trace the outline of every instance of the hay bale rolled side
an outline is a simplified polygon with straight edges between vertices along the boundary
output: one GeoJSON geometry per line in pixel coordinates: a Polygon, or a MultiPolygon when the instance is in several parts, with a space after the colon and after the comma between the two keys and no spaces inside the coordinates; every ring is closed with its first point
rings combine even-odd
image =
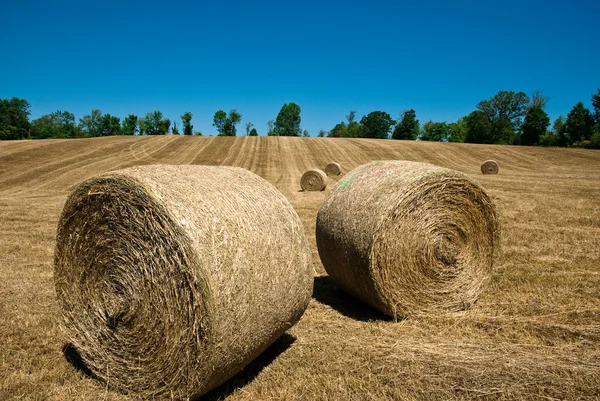
{"type": "Polygon", "coordinates": [[[329,176],[337,176],[341,174],[341,166],[339,163],[335,162],[331,162],[326,166],[325,171],[326,175],[329,176]]]}
{"type": "Polygon", "coordinates": [[[321,191],[325,189],[327,185],[327,177],[326,173],[319,169],[310,169],[303,174],[301,178],[300,184],[302,189],[306,191],[321,191]]]}
{"type": "Polygon", "coordinates": [[[491,274],[494,256],[499,240],[499,224],[494,205],[483,189],[461,173],[428,164],[404,161],[384,161],[363,165],[350,172],[337,185],[318,211],[316,227],[316,238],[320,257],[327,272],[342,288],[390,316],[395,318],[464,308],[474,302],[491,274]]]}
{"type": "Polygon", "coordinates": [[[140,397],[185,399],[203,394],[233,376],[298,321],[307,306],[312,293],[313,274],[308,247],[301,222],[286,198],[269,183],[247,170],[230,167],[191,166],[144,166],[117,171],[93,178],[81,184],[68,198],[59,221],[55,257],[55,288],[62,311],[64,330],[94,375],[120,391],[140,397]]]}
{"type": "Polygon", "coordinates": [[[490,174],[491,175],[498,174],[499,170],[499,166],[497,162],[493,160],[486,160],[481,166],[481,172],[486,175],[490,174]]]}

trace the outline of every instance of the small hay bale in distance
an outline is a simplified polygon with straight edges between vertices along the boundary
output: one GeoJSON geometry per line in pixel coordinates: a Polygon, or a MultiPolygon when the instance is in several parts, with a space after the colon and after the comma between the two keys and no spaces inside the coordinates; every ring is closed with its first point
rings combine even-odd
{"type": "Polygon", "coordinates": [[[303,174],[301,178],[300,184],[302,189],[306,191],[321,191],[325,189],[327,185],[327,174],[319,169],[310,169],[303,174]]]}
{"type": "Polygon", "coordinates": [[[316,225],[316,238],[320,257],[327,272],[343,289],[390,316],[396,318],[464,309],[474,302],[491,275],[494,257],[499,244],[499,221],[492,201],[482,188],[459,172],[428,164],[405,161],[384,161],[367,164],[352,170],[335,187],[319,210],[316,225]]]}
{"type": "Polygon", "coordinates": [[[242,168],[201,166],[144,166],[117,171],[93,178],[79,185],[68,198],[58,224],[54,277],[57,296],[62,310],[64,330],[93,374],[113,388],[137,397],[186,399],[201,395],[232,377],[300,319],[312,295],[313,273],[308,246],[301,221],[286,198],[267,181],[242,168]]]}
{"type": "Polygon", "coordinates": [[[339,163],[335,162],[331,162],[326,166],[325,171],[326,175],[329,176],[337,176],[341,174],[341,166],[339,163]]]}
{"type": "Polygon", "coordinates": [[[491,175],[498,174],[499,170],[499,166],[497,162],[493,160],[486,160],[481,166],[481,172],[486,175],[491,174],[491,175]]]}

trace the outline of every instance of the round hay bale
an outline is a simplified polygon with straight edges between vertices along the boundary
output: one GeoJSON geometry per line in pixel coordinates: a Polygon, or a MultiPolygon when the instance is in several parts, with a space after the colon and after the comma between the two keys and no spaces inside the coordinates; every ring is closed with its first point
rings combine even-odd
{"type": "Polygon", "coordinates": [[[383,161],[363,165],[350,172],[338,183],[319,210],[316,225],[316,238],[320,257],[327,272],[343,289],[394,318],[452,310],[464,309],[474,302],[491,275],[494,256],[499,244],[499,221],[492,201],[481,187],[459,172],[427,164],[407,161],[383,161]]]}
{"type": "Polygon", "coordinates": [[[337,176],[341,174],[341,168],[340,164],[336,162],[332,162],[327,165],[325,169],[325,173],[329,176],[337,176]]]}
{"type": "Polygon", "coordinates": [[[319,169],[310,169],[303,174],[301,178],[300,184],[302,189],[306,191],[321,191],[325,189],[327,185],[327,177],[326,173],[319,169]]]}
{"type": "Polygon", "coordinates": [[[499,167],[497,162],[493,160],[486,160],[481,166],[481,172],[486,175],[489,174],[498,174],[499,170],[499,167]]]}
{"type": "Polygon", "coordinates": [[[267,181],[242,168],[201,166],[163,166],[129,168],[95,177],[79,185],[66,201],[58,226],[54,276],[57,296],[62,310],[64,330],[93,374],[112,387],[137,397],[186,399],[201,395],[233,376],[300,319],[311,297],[313,278],[310,254],[301,221],[286,198],[267,181]]]}

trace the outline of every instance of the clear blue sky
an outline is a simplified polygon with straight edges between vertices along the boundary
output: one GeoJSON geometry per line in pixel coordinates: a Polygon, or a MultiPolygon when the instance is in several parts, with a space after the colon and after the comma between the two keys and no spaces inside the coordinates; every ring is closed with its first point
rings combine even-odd
{"type": "Polygon", "coordinates": [[[283,103],[294,101],[302,107],[302,126],[315,136],[320,129],[329,130],[351,110],[357,110],[357,119],[374,110],[384,110],[396,118],[402,110],[414,108],[421,123],[429,120],[451,122],[475,109],[476,104],[504,89],[530,93],[540,89],[551,98],[547,110],[552,119],[565,114],[580,100],[590,107],[590,97],[600,86],[600,1],[398,1],[233,1],[224,2],[180,1],[21,1],[3,2],[0,29],[0,98],[18,96],[31,102],[32,119],[57,110],[68,110],[80,118],[95,108],[122,118],[131,113],[139,115],[159,109],[170,119],[179,121],[183,111],[192,111],[194,127],[206,135],[216,132],[211,122],[215,111],[235,108],[244,116],[237,132],[244,132],[245,121],[253,122],[261,135],[266,133],[268,120],[275,118],[283,103]]]}

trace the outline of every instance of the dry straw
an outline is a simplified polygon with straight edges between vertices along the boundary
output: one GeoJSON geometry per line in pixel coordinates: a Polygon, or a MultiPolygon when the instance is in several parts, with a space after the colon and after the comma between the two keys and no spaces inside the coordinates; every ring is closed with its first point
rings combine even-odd
{"type": "Polygon", "coordinates": [[[286,198],[270,184],[258,176],[240,168],[199,166],[146,166],[122,170],[93,178],[81,184],[69,197],[59,220],[55,258],[55,287],[64,318],[64,330],[94,375],[122,392],[145,398],[186,398],[201,395],[234,375],[300,319],[311,297],[313,274],[308,247],[301,222],[286,198]]]}
{"type": "Polygon", "coordinates": [[[303,190],[308,191],[321,191],[325,189],[327,185],[327,177],[326,173],[319,169],[312,169],[307,171],[302,175],[300,183],[303,190]]]}
{"type": "Polygon", "coordinates": [[[484,190],[461,173],[432,165],[405,161],[384,161],[363,165],[350,172],[337,185],[319,210],[317,218],[316,235],[319,254],[327,273],[345,290],[394,318],[442,311],[464,309],[475,301],[491,273],[494,256],[499,240],[499,224],[495,208],[484,190]]]}
{"type": "Polygon", "coordinates": [[[341,167],[339,163],[335,162],[332,162],[327,165],[325,169],[325,173],[329,176],[337,176],[341,174],[341,167]]]}
{"type": "Polygon", "coordinates": [[[481,172],[484,174],[498,174],[499,170],[499,167],[497,162],[493,160],[486,160],[481,166],[481,172]]]}

